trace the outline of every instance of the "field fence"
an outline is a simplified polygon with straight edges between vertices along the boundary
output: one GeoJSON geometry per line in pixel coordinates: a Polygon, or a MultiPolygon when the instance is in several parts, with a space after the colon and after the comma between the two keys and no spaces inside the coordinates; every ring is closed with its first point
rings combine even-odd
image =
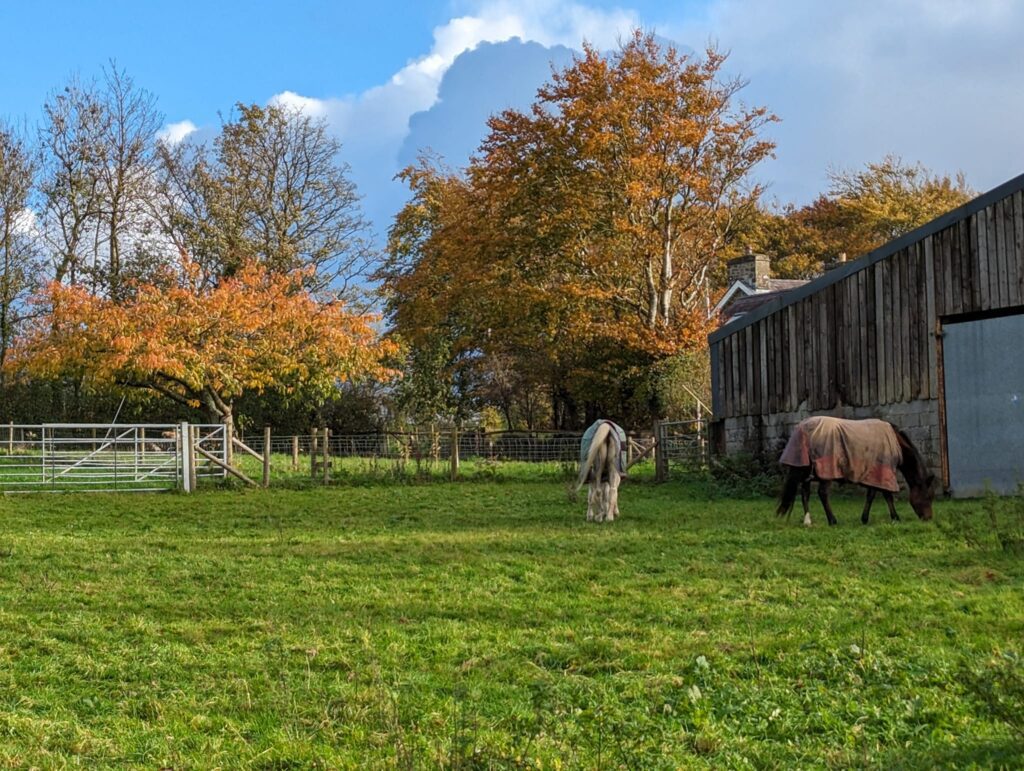
{"type": "MultiPolygon", "coordinates": [[[[578,462],[582,432],[535,431],[529,432],[492,432],[437,429],[424,431],[332,434],[320,429],[313,434],[269,436],[270,458],[263,458],[267,434],[232,437],[223,425],[153,424],[14,424],[0,425],[0,492],[91,490],[151,491],[177,489],[192,490],[203,480],[223,480],[229,473],[253,485],[260,476],[252,462],[262,463],[263,485],[283,480],[299,472],[326,483],[344,470],[351,472],[361,466],[345,463],[345,459],[369,460],[375,473],[437,472],[447,468],[454,479],[462,463],[481,462],[491,468],[506,463],[574,465],[578,462]]],[[[667,479],[672,468],[703,468],[707,463],[708,446],[705,420],[658,424],[653,431],[628,433],[627,461],[654,460],[658,479],[667,479]]]]}
{"type": "MultiPolygon", "coordinates": [[[[463,432],[455,435],[460,459],[479,459],[492,461],[531,462],[575,462],[578,458],[582,432],[463,432]]],[[[445,430],[434,432],[386,432],[367,434],[329,434],[328,447],[330,456],[387,460],[447,460],[452,456],[453,432],[445,430]]],[[[304,434],[292,436],[271,436],[271,454],[308,456],[315,444],[318,452],[323,451],[321,435],[304,434]]],[[[257,452],[263,453],[264,437],[260,435],[245,435],[242,441],[257,452]]],[[[649,440],[650,435],[636,434],[631,436],[637,441],[649,440]]]]}

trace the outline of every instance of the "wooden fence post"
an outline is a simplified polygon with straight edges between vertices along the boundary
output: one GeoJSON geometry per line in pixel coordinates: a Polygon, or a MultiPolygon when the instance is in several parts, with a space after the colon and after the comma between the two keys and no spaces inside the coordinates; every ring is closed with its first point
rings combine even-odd
{"type": "Polygon", "coordinates": [[[458,478],[460,462],[459,453],[459,433],[457,428],[453,428],[451,432],[450,465],[450,480],[455,482],[458,478]]]}
{"type": "Polygon", "coordinates": [[[653,423],[653,427],[655,446],[655,482],[662,482],[666,481],[668,477],[668,465],[667,450],[662,441],[662,436],[661,421],[656,419],[653,423]]]}
{"type": "Polygon", "coordinates": [[[189,493],[193,492],[192,481],[192,475],[191,456],[188,449],[190,442],[190,429],[187,421],[180,424],[177,441],[180,457],[182,477],[182,488],[185,493],[189,493]]]}
{"type": "Polygon", "coordinates": [[[318,441],[319,435],[318,429],[314,428],[311,428],[310,450],[310,471],[312,480],[316,482],[317,476],[318,457],[319,447],[318,441]]]}
{"type": "Polygon", "coordinates": [[[269,487],[270,479],[271,449],[271,426],[266,426],[264,430],[263,463],[263,470],[262,485],[265,489],[269,487]]]}
{"type": "Polygon", "coordinates": [[[330,474],[329,470],[330,464],[330,452],[329,443],[330,429],[326,425],[323,429],[323,447],[322,447],[323,481],[324,485],[329,484],[330,478],[330,474]]]}
{"type": "Polygon", "coordinates": [[[14,424],[12,420],[9,424],[8,441],[8,455],[13,455],[14,437],[14,424]]]}
{"type": "Polygon", "coordinates": [[[707,445],[705,433],[701,402],[698,399],[697,406],[697,441],[700,458],[700,466],[703,468],[708,465],[709,458],[707,451],[707,445]]]}
{"type": "Polygon", "coordinates": [[[194,425],[188,424],[187,427],[188,431],[186,451],[188,455],[189,477],[189,485],[191,491],[195,491],[197,484],[196,456],[195,447],[197,435],[197,430],[194,425]]]}
{"type": "Polygon", "coordinates": [[[299,438],[297,435],[292,437],[292,446],[291,450],[292,456],[292,471],[298,471],[299,467],[299,438]]]}
{"type": "Polygon", "coordinates": [[[224,450],[223,459],[226,464],[233,467],[234,465],[234,431],[232,422],[223,422],[224,450]]]}

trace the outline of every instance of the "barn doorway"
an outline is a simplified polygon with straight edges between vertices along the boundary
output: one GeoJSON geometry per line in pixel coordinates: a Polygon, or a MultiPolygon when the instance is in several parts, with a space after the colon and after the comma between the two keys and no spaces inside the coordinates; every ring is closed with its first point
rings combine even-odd
{"type": "Polygon", "coordinates": [[[1003,494],[1016,492],[1024,479],[1024,338],[1024,312],[1013,315],[945,323],[942,343],[947,442],[950,488],[955,498],[981,495],[987,490],[1003,494]]]}

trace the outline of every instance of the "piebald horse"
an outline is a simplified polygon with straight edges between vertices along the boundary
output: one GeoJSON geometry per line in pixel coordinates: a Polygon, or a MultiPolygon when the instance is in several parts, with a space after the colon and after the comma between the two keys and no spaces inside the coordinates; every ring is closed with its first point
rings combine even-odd
{"type": "Polygon", "coordinates": [[[587,521],[605,522],[612,521],[619,515],[618,500],[618,488],[625,470],[622,461],[623,447],[621,438],[622,430],[611,421],[601,420],[594,424],[586,433],[581,444],[581,463],[575,491],[579,492],[584,483],[589,482],[587,521]],[[587,447],[588,435],[590,441],[587,447]]]}

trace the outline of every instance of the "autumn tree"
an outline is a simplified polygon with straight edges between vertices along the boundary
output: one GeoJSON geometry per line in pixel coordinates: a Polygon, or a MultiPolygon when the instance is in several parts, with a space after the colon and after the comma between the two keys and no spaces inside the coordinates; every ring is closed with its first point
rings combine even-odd
{"type": "Polygon", "coordinates": [[[679,324],[698,310],[709,271],[729,237],[737,216],[755,205],[762,189],[750,179],[750,171],[772,152],[773,144],[762,136],[764,125],[774,119],[764,108],[746,108],[736,102],[743,80],[722,77],[725,55],[710,48],[699,58],[687,56],[638,31],[611,58],[586,45],[583,55],[540,90],[530,115],[510,110],[494,118],[473,171],[482,185],[499,195],[509,191],[505,212],[511,221],[524,224],[531,251],[546,250],[556,273],[569,267],[575,279],[603,288],[618,313],[635,316],[651,336],[660,335],[669,349],[678,344],[679,324]]]}
{"type": "Polygon", "coordinates": [[[934,174],[920,164],[904,164],[898,156],[888,155],[880,162],[867,164],[865,169],[858,171],[834,170],[830,172],[829,198],[836,203],[838,211],[826,220],[843,231],[848,253],[859,255],[890,241],[965,203],[975,195],[961,173],[954,176],[934,174]]]}
{"type": "Polygon", "coordinates": [[[761,210],[747,222],[737,241],[773,257],[773,270],[777,276],[787,278],[810,278],[843,254],[852,259],[861,256],[965,203],[976,195],[960,173],[953,177],[933,173],[920,164],[906,164],[897,156],[889,155],[877,163],[868,163],[861,171],[833,170],[829,172],[830,186],[828,191],[804,207],[787,206],[780,210],[761,210]]]}
{"type": "Polygon", "coordinates": [[[343,288],[363,274],[371,254],[366,237],[368,227],[361,214],[358,193],[340,156],[340,143],[329,134],[324,120],[284,106],[237,105],[237,117],[224,123],[211,149],[184,142],[175,147],[163,142],[159,148],[165,194],[162,221],[175,244],[194,257],[209,277],[232,274],[247,259],[256,259],[267,268],[279,272],[311,268],[305,275],[322,287],[332,282],[335,288],[343,288]]]}
{"type": "Polygon", "coordinates": [[[52,282],[37,300],[46,312],[33,321],[17,342],[8,366],[16,372],[44,379],[71,376],[94,388],[127,387],[156,393],[184,406],[204,409],[212,419],[231,423],[235,400],[245,393],[271,389],[295,398],[322,399],[332,394],[339,383],[389,374],[383,360],[395,353],[395,345],[378,339],[371,317],[350,311],[338,300],[317,297],[306,289],[304,272],[279,273],[253,262],[242,264],[234,275],[211,287],[201,280],[198,266],[186,261],[180,276],[167,275],[162,283],[136,284],[127,299],[119,301],[94,295],[82,286],[52,282]]]}
{"type": "Polygon", "coordinates": [[[749,173],[773,148],[761,131],[773,117],[763,108],[745,108],[736,101],[744,81],[723,77],[724,55],[712,49],[692,58],[638,31],[609,57],[590,47],[542,87],[530,112],[506,111],[489,120],[489,133],[463,175],[423,162],[402,174],[414,195],[393,226],[389,262],[382,276],[395,329],[414,343],[438,328],[455,343],[455,351],[515,364],[549,388],[555,423],[568,426],[591,414],[600,397],[621,386],[623,368],[644,366],[655,358],[702,344],[706,330],[705,298],[710,272],[730,238],[738,217],[754,206],[761,192],[749,173]],[[608,383],[610,370],[621,374],[608,383]]]}

